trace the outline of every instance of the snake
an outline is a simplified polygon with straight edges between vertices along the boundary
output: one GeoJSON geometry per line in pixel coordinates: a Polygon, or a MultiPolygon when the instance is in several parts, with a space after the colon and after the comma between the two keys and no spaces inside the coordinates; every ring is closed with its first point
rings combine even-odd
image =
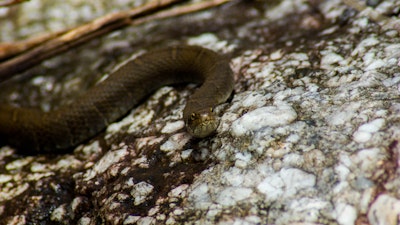
{"type": "Polygon", "coordinates": [[[0,104],[0,138],[3,143],[12,147],[23,153],[32,154],[62,153],[94,137],[105,129],[110,124],[120,119],[152,93],[163,86],[185,83],[194,83],[200,85],[187,99],[183,112],[183,118],[188,133],[195,138],[205,138],[215,133],[218,126],[220,118],[214,111],[215,107],[227,101],[234,89],[234,77],[228,59],[215,51],[200,46],[180,45],[167,47],[147,52],[129,61],[115,69],[105,80],[90,88],[84,93],[69,104],[64,104],[53,110],[45,112],[38,109],[13,106],[9,104],[0,104]]]}

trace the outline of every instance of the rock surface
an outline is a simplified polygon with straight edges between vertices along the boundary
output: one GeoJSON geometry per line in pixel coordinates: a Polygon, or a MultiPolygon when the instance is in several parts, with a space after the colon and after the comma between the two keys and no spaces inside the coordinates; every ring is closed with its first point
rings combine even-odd
{"type": "MultiPolygon", "coordinates": [[[[372,6],[373,11],[385,16],[385,20],[376,22],[371,19],[371,8],[358,12],[339,0],[319,1],[284,0],[280,1],[233,1],[224,6],[198,13],[119,30],[47,61],[24,73],[22,77],[0,85],[2,89],[0,100],[23,106],[35,106],[47,111],[73,99],[120,63],[138,53],[167,45],[183,43],[207,47],[230,57],[236,80],[235,93],[230,103],[221,107],[224,112],[216,137],[194,141],[185,131],[182,120],[182,111],[186,98],[194,90],[194,86],[176,86],[162,88],[121,120],[111,125],[103,134],[65,155],[22,156],[7,146],[0,148],[0,221],[10,224],[341,224],[397,224],[400,212],[399,172],[400,104],[400,42],[397,17],[400,9],[400,1],[376,1],[372,6]]],[[[35,33],[48,32],[77,25],[110,12],[141,4],[145,1],[99,1],[92,3],[73,1],[31,1],[14,8],[0,10],[0,39],[5,42],[27,37],[35,33]]]]}

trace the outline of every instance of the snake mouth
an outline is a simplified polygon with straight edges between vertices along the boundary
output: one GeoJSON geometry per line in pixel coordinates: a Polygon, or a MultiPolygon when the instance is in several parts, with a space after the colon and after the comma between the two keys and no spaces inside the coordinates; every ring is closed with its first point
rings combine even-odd
{"type": "Polygon", "coordinates": [[[204,113],[192,113],[191,115],[186,122],[187,129],[190,134],[194,137],[199,138],[203,138],[212,135],[216,130],[219,124],[219,118],[212,112],[208,112],[204,113]]]}

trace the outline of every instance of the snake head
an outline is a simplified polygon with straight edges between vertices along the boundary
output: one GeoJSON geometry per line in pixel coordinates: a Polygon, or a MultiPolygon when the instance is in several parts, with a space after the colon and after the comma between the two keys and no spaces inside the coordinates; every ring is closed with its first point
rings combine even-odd
{"type": "Polygon", "coordinates": [[[214,133],[217,128],[219,124],[219,119],[215,114],[211,107],[210,111],[196,113],[196,112],[191,113],[191,114],[188,119],[187,118],[186,125],[188,130],[191,135],[197,138],[203,138],[209,136],[214,133]]]}

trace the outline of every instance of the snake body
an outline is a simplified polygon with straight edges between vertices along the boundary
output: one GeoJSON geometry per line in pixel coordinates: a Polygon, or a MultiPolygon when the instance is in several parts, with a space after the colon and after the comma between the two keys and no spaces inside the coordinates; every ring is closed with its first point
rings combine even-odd
{"type": "Polygon", "coordinates": [[[40,153],[61,153],[91,138],[106,128],[110,123],[114,122],[126,114],[144,98],[162,86],[180,83],[197,83],[202,85],[189,98],[183,112],[183,118],[189,132],[195,137],[201,138],[211,135],[218,126],[218,120],[212,111],[215,106],[226,101],[232,92],[234,83],[233,74],[228,62],[225,58],[211,50],[196,46],[174,46],[146,53],[120,67],[105,80],[90,89],[72,103],[61,106],[55,110],[48,112],[25,108],[20,108],[7,105],[0,105],[0,137],[8,144],[23,152],[31,154],[40,153]]]}

